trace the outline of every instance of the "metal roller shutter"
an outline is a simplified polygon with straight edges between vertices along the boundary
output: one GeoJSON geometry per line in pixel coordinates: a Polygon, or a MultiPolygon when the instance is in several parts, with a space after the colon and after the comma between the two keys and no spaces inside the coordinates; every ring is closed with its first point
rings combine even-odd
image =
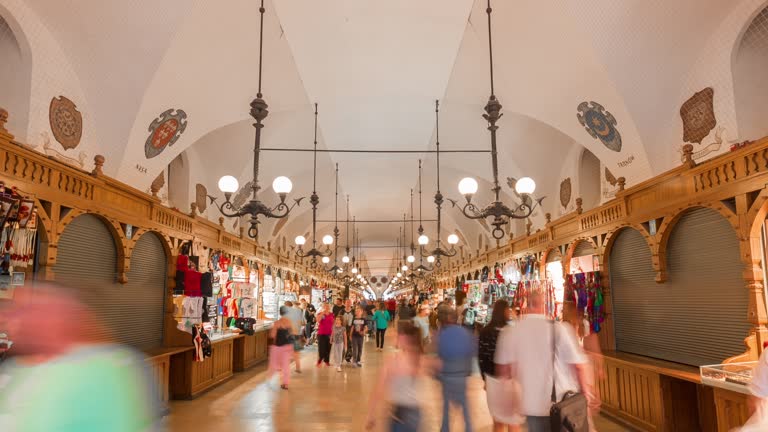
{"type": "Polygon", "coordinates": [[[132,253],[130,270],[127,275],[128,282],[122,289],[123,294],[120,298],[124,315],[130,319],[130,329],[123,332],[119,335],[121,341],[130,345],[142,348],[158,346],[162,345],[164,304],[166,287],[167,258],[160,239],[152,233],[146,233],[137,242],[132,253]]]}
{"type": "Polygon", "coordinates": [[[742,276],[742,265],[739,256],[739,247],[735,232],[724,218],[710,209],[694,209],[685,214],[675,226],[668,243],[667,256],[667,283],[655,284],[649,249],[641,235],[634,230],[626,229],[619,234],[610,257],[611,284],[613,296],[617,349],[623,351],[696,366],[722,362],[725,358],[744,352],[743,339],[748,335],[749,325],[746,319],[748,299],[742,276]]]}
{"type": "Polygon", "coordinates": [[[587,241],[582,241],[577,244],[572,256],[574,257],[591,256],[596,254],[597,252],[591,243],[587,241]]]}
{"type": "Polygon", "coordinates": [[[166,262],[164,252],[158,239],[149,234],[142,237],[133,252],[132,268],[128,275],[129,284],[123,285],[117,283],[117,253],[113,238],[105,224],[95,216],[86,214],[76,218],[67,226],[59,239],[57,261],[54,270],[56,281],[74,290],[96,316],[99,327],[91,330],[102,340],[111,339],[140,348],[158,345],[162,335],[162,321],[166,262]],[[158,246],[161,254],[159,258],[155,258],[158,246]],[[144,271],[153,273],[144,275],[144,271]]]}

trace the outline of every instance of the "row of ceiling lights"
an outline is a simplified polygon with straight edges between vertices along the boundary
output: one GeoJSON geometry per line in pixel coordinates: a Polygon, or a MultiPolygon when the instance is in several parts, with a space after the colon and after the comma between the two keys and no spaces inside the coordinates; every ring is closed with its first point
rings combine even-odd
{"type": "MultiPolygon", "coordinates": [[[[534,201],[532,196],[536,186],[532,178],[524,177],[516,182],[515,189],[521,198],[521,203],[511,208],[500,201],[501,188],[498,178],[498,159],[496,137],[502,107],[494,92],[493,60],[490,0],[487,1],[491,96],[484,109],[490,135],[494,184],[492,190],[496,199],[482,209],[471,202],[478,189],[478,182],[470,176],[459,181],[459,192],[467,199],[461,210],[466,217],[472,219],[484,219],[492,217],[493,237],[499,240],[505,236],[504,228],[511,219],[527,219],[544,198],[534,201]]],[[[262,0],[260,9],[259,72],[257,97],[251,103],[250,115],[256,120],[255,127],[254,163],[251,200],[238,208],[231,201],[232,194],[240,188],[236,178],[228,175],[221,178],[217,184],[225,196],[225,202],[218,206],[221,213],[228,217],[250,216],[248,235],[252,238],[258,237],[259,215],[271,218],[285,218],[304,198],[297,198],[291,205],[285,201],[293,186],[291,180],[284,176],[277,177],[271,185],[281,201],[272,209],[258,199],[258,193],[261,188],[258,182],[261,135],[264,120],[268,115],[268,106],[262,96],[262,62],[264,18],[265,8],[262,0]]],[[[319,197],[316,191],[317,147],[317,104],[315,104],[315,126],[313,180],[313,191],[310,197],[313,213],[312,248],[306,252],[302,251],[307,239],[303,236],[297,236],[295,242],[299,246],[296,253],[299,258],[311,258],[311,266],[316,268],[318,256],[324,264],[330,263],[331,245],[336,243],[336,257],[338,257],[338,211],[334,236],[324,235],[321,242],[327,247],[325,251],[318,250],[316,240],[316,216],[319,197]]],[[[443,197],[440,191],[439,168],[439,107],[436,101],[437,190],[434,201],[438,211],[436,248],[431,251],[423,251],[430,239],[424,234],[420,216],[418,243],[420,247],[420,259],[426,256],[428,263],[440,267],[441,257],[450,257],[456,254],[454,246],[459,240],[455,233],[446,238],[451,247],[449,251],[441,248],[440,232],[443,197]]],[[[348,244],[347,253],[341,260],[346,265],[352,261],[352,281],[369,287],[368,282],[362,276],[354,257],[350,259],[348,244]]],[[[412,254],[406,257],[406,263],[415,263],[414,246],[411,242],[412,254]]],[[[403,274],[399,272],[393,277],[393,283],[402,283],[403,274]]],[[[340,275],[346,271],[335,264],[330,270],[340,275]]],[[[419,189],[421,206],[421,161],[419,167],[419,189]]],[[[338,202],[338,164],[336,170],[336,199],[338,202]]],[[[434,270],[420,265],[419,272],[434,270]]],[[[408,264],[403,264],[400,269],[408,272],[408,264]]],[[[410,275],[405,275],[405,281],[410,280],[410,275]]],[[[458,202],[450,200],[455,207],[458,202]]]]}

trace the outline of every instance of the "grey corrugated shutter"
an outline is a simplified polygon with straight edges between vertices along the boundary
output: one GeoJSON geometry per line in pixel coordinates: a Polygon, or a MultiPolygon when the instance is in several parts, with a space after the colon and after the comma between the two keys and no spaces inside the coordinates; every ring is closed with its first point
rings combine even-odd
{"type": "Polygon", "coordinates": [[[128,282],[122,289],[124,295],[120,297],[124,313],[131,317],[130,330],[119,335],[122,342],[138,347],[144,348],[162,345],[164,304],[166,287],[167,258],[161,240],[155,235],[151,233],[145,233],[137,242],[132,252],[130,269],[127,275],[128,282]]]}
{"type": "Polygon", "coordinates": [[[117,254],[113,237],[103,222],[95,216],[86,214],[76,218],[67,226],[59,239],[57,259],[54,271],[56,281],[74,290],[82,301],[96,315],[98,327],[91,329],[100,339],[107,340],[111,338],[119,342],[142,348],[159,345],[162,337],[162,322],[166,264],[164,251],[158,239],[149,234],[142,236],[133,252],[132,267],[128,274],[129,284],[124,285],[117,283],[117,254]],[[162,254],[155,264],[153,257],[158,250],[162,254]]]}
{"type": "Polygon", "coordinates": [[[738,241],[734,230],[722,216],[710,209],[693,209],[681,217],[670,236],[667,251],[667,283],[655,284],[649,249],[641,235],[634,230],[626,229],[619,234],[610,256],[610,272],[616,334],[616,345],[618,350],[696,366],[721,362],[726,358],[744,352],[743,339],[748,335],[749,327],[746,316],[748,308],[747,290],[744,286],[738,241]]]}
{"type": "Polygon", "coordinates": [[[593,246],[591,242],[585,241],[580,241],[576,246],[575,251],[574,249],[573,257],[591,256],[597,254],[597,252],[593,246]]]}

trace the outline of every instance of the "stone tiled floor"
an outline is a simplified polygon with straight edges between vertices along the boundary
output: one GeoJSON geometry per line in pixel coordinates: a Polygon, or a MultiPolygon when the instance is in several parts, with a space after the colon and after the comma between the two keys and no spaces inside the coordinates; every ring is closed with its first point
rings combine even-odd
{"type": "MultiPolygon", "coordinates": [[[[373,384],[381,364],[391,356],[392,348],[388,348],[383,352],[376,352],[374,341],[365,344],[362,368],[345,367],[342,373],[332,368],[315,368],[316,353],[311,347],[303,354],[304,374],[293,374],[289,390],[280,390],[277,377],[268,381],[265,366],[259,366],[247,372],[237,375],[229,381],[192,401],[175,401],[171,403],[171,413],[166,420],[167,429],[174,432],[209,431],[254,431],[258,432],[329,431],[363,431],[373,384]]],[[[425,376],[422,380],[424,419],[421,430],[438,432],[442,406],[438,384],[425,376]]],[[[492,423],[486,406],[482,380],[476,375],[470,380],[470,395],[473,426],[479,432],[492,431],[492,423]]],[[[615,432],[629,430],[600,417],[596,426],[600,432],[615,432]]],[[[459,411],[453,413],[451,430],[460,431],[464,429],[459,411]]],[[[384,413],[378,415],[382,420],[375,430],[386,431],[384,413]]]]}

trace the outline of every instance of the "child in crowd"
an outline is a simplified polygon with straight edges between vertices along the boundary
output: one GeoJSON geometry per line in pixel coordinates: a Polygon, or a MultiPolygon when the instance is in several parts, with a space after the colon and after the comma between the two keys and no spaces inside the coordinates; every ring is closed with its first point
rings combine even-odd
{"type": "Polygon", "coordinates": [[[331,365],[336,366],[337,372],[343,371],[341,367],[344,354],[347,348],[347,334],[342,317],[340,315],[336,317],[331,338],[331,342],[332,346],[331,351],[331,365]]]}

